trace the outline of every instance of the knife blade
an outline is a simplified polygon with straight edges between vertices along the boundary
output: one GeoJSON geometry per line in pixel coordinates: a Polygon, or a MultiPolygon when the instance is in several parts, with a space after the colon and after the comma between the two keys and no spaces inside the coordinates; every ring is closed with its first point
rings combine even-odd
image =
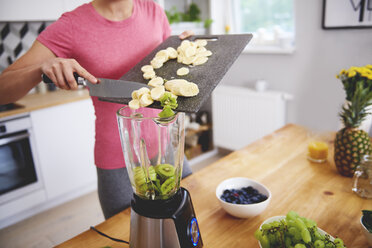
{"type": "MultiPolygon", "coordinates": [[[[98,78],[100,82],[97,84],[93,84],[84,78],[79,76],[76,72],[74,74],[75,79],[78,85],[83,85],[89,88],[89,94],[92,96],[96,96],[102,98],[110,98],[127,99],[132,98],[131,95],[132,92],[143,87],[151,88],[149,86],[143,83],[136,82],[123,80],[117,80],[101,78],[98,78]]],[[[42,73],[42,78],[43,82],[49,84],[53,84],[53,81],[46,75],[42,73]]]]}

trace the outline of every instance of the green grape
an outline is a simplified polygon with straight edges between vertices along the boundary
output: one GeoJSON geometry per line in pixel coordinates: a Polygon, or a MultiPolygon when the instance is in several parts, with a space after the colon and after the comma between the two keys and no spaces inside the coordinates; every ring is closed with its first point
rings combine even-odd
{"type": "Polygon", "coordinates": [[[294,243],[298,243],[302,242],[302,239],[301,234],[296,228],[296,232],[294,237],[293,235],[293,241],[294,243]]]}
{"type": "Polygon", "coordinates": [[[262,235],[262,238],[259,240],[262,247],[263,248],[270,248],[270,242],[267,236],[266,235],[262,235]]]}
{"type": "Polygon", "coordinates": [[[287,220],[293,220],[294,221],[299,215],[294,211],[289,211],[286,216],[287,220]]]}
{"type": "Polygon", "coordinates": [[[301,233],[297,230],[298,229],[294,227],[290,227],[288,230],[288,233],[292,236],[292,240],[296,243],[300,242],[302,240],[301,233]]]}
{"type": "Polygon", "coordinates": [[[302,240],[306,243],[310,243],[311,241],[311,237],[310,233],[307,229],[303,229],[301,230],[301,234],[302,240]]]}
{"type": "Polygon", "coordinates": [[[294,248],[305,248],[307,247],[303,244],[298,243],[298,244],[295,245],[294,248]]]}
{"type": "Polygon", "coordinates": [[[273,245],[277,243],[276,240],[275,234],[273,234],[269,233],[268,235],[267,233],[267,236],[271,245],[273,245]]]}
{"type": "Polygon", "coordinates": [[[296,225],[295,226],[295,221],[293,220],[287,220],[287,225],[290,227],[295,227],[296,225]]]}
{"type": "Polygon", "coordinates": [[[278,245],[282,244],[282,241],[284,241],[282,237],[281,232],[277,231],[274,233],[275,239],[275,244],[280,244],[278,245]]]}
{"type": "Polygon", "coordinates": [[[304,221],[306,226],[309,228],[312,228],[317,226],[317,223],[316,225],[315,221],[309,219],[305,219],[305,221],[304,221]]]}
{"type": "Polygon", "coordinates": [[[344,244],[342,239],[339,238],[335,238],[334,241],[334,243],[337,245],[335,246],[340,245],[342,248],[344,244]]]}
{"type": "Polygon", "coordinates": [[[325,244],[325,248],[335,248],[334,244],[330,242],[326,243],[325,244]]]}
{"type": "Polygon", "coordinates": [[[271,227],[271,225],[266,223],[267,224],[263,224],[261,227],[263,231],[264,230],[265,231],[270,229],[271,227]]]}
{"type": "Polygon", "coordinates": [[[321,240],[316,240],[314,243],[315,248],[324,248],[325,246],[324,242],[321,240]]]}
{"type": "Polygon", "coordinates": [[[295,223],[295,224],[297,228],[297,229],[301,230],[301,231],[305,229],[307,230],[306,225],[304,223],[301,218],[296,218],[295,223]]]}
{"type": "Polygon", "coordinates": [[[322,235],[321,235],[316,227],[313,227],[311,230],[312,235],[312,239],[316,241],[317,240],[323,240],[326,238],[322,235]]]}
{"type": "Polygon", "coordinates": [[[274,227],[279,227],[280,226],[280,222],[276,221],[275,221],[271,223],[271,226],[274,227]]]}
{"type": "Polygon", "coordinates": [[[286,237],[285,240],[285,246],[288,247],[292,246],[292,241],[290,237],[286,237]]]}
{"type": "Polygon", "coordinates": [[[257,229],[254,234],[255,238],[258,240],[260,240],[261,239],[263,234],[262,230],[258,229],[257,229]]]}
{"type": "Polygon", "coordinates": [[[293,236],[296,236],[297,230],[295,227],[291,227],[289,228],[288,229],[288,233],[293,236]]]}

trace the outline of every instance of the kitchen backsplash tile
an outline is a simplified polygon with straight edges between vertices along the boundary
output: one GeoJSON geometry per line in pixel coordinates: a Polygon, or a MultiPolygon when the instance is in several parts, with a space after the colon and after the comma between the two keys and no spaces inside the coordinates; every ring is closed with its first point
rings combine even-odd
{"type": "Polygon", "coordinates": [[[0,72],[6,68],[18,58],[24,54],[31,46],[37,37],[46,27],[52,23],[52,21],[38,21],[36,22],[0,22],[0,72]]]}

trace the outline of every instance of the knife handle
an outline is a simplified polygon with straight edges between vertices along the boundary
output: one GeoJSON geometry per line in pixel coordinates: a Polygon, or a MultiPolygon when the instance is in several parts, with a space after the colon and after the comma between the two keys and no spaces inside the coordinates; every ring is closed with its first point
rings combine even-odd
{"type": "MultiPolygon", "coordinates": [[[[76,81],[78,85],[85,85],[84,81],[86,81],[75,72],[73,74],[76,81]]],[[[46,74],[42,74],[42,81],[47,84],[54,84],[54,83],[46,74]]]]}

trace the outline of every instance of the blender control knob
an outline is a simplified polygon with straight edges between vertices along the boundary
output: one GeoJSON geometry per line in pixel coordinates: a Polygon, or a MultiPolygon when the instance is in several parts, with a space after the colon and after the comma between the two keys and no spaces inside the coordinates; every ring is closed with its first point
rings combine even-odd
{"type": "Polygon", "coordinates": [[[195,217],[191,219],[189,226],[189,235],[191,239],[191,241],[194,247],[196,247],[198,245],[200,234],[198,224],[196,219],[195,217]]]}

